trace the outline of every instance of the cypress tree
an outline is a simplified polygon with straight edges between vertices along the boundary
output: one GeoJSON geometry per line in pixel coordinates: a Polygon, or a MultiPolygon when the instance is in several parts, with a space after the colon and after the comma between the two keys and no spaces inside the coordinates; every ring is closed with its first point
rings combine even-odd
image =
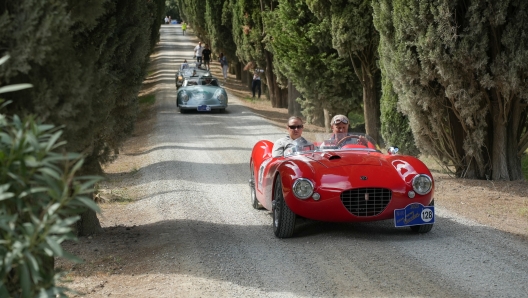
{"type": "Polygon", "coordinates": [[[330,27],[327,19],[321,20],[314,15],[303,1],[292,0],[281,2],[277,9],[268,15],[266,25],[270,34],[269,45],[276,59],[275,67],[277,72],[290,79],[306,100],[301,101],[303,113],[308,122],[324,125],[329,123],[329,119],[323,123],[322,112],[324,108],[332,114],[346,113],[352,110],[358,109],[361,101],[357,80],[344,60],[338,57],[338,53],[331,45],[330,27]]]}
{"type": "Polygon", "coordinates": [[[375,24],[381,35],[380,48],[381,63],[386,70],[386,75],[399,99],[399,107],[408,116],[417,145],[421,151],[436,157],[448,168],[452,166],[458,177],[513,180],[522,178],[520,158],[528,146],[526,107],[527,85],[524,79],[528,62],[528,45],[526,37],[528,31],[527,2],[523,1],[489,1],[485,0],[465,1],[433,1],[375,0],[375,24]]]}

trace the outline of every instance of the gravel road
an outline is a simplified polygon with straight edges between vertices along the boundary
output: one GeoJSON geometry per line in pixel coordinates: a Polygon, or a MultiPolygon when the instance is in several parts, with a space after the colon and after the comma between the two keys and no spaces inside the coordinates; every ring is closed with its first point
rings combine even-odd
{"type": "Polygon", "coordinates": [[[360,224],[324,223],[304,220],[298,224],[295,237],[290,239],[278,239],[273,236],[271,212],[253,210],[250,203],[248,162],[252,146],[260,139],[276,140],[286,134],[284,130],[252,113],[231,93],[230,104],[226,113],[179,113],[175,105],[174,68],[185,58],[192,59],[192,49],[198,40],[191,34],[182,37],[179,26],[163,25],[159,50],[153,57],[156,95],[156,119],[148,139],[148,148],[128,158],[139,167],[129,191],[139,195],[139,201],[119,207],[120,216],[114,216],[111,210],[104,214],[102,222],[105,226],[127,225],[135,236],[114,246],[113,253],[126,252],[133,256],[121,267],[121,272],[106,277],[90,276],[78,282],[77,287],[104,279],[104,285],[88,294],[97,297],[262,297],[528,297],[528,244],[525,239],[491,229],[454,216],[441,207],[437,207],[437,221],[431,233],[416,235],[407,228],[395,229],[390,221],[360,224]]]}

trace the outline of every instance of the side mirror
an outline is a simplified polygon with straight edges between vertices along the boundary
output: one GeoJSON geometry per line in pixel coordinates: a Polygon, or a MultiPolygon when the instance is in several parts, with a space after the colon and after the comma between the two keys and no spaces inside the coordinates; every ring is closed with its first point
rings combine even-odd
{"type": "Polygon", "coordinates": [[[388,149],[388,153],[389,155],[393,155],[398,154],[396,153],[400,150],[399,149],[398,147],[391,147],[388,149]]]}

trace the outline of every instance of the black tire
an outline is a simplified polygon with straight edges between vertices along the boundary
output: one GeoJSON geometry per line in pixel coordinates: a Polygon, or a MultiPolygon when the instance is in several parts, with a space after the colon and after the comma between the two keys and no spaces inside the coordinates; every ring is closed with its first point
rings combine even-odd
{"type": "Polygon", "coordinates": [[[275,180],[274,194],[273,207],[273,227],[275,236],[279,238],[287,238],[292,237],[294,231],[295,225],[296,216],[287,205],[284,199],[281,179],[279,175],[275,180]]]}
{"type": "Polygon", "coordinates": [[[254,167],[253,162],[251,162],[250,167],[250,177],[251,177],[249,182],[250,186],[251,202],[253,208],[259,210],[259,209],[263,209],[263,207],[258,200],[256,196],[256,190],[255,186],[256,180],[255,182],[254,167]]]}
{"type": "Polygon", "coordinates": [[[179,107],[179,111],[182,115],[183,114],[187,113],[187,110],[180,108],[179,107]]]}
{"type": "MultiPolygon", "coordinates": [[[[424,225],[420,225],[410,226],[410,228],[413,232],[420,233],[427,233],[432,230],[434,224],[426,224],[424,225]]],[[[434,206],[434,200],[428,205],[430,206],[434,206]]]]}

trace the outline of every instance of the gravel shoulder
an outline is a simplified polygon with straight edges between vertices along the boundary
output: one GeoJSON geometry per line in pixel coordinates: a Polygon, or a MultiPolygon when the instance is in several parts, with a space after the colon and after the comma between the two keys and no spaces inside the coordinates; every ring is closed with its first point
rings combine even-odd
{"type": "MultiPolygon", "coordinates": [[[[80,265],[57,259],[57,267],[66,271],[67,286],[77,291],[71,296],[94,297],[330,297],[421,297],[495,297],[499,296],[522,297],[528,290],[523,279],[528,269],[528,183],[524,181],[503,182],[456,179],[444,173],[430,160],[424,159],[432,168],[435,181],[435,205],[441,218],[430,233],[411,238],[406,231],[394,229],[389,222],[362,224],[344,224],[301,222],[298,226],[298,237],[286,240],[278,240],[272,235],[270,212],[251,210],[247,182],[249,145],[260,139],[274,140],[286,132],[287,110],[272,108],[267,101],[252,101],[247,87],[230,77],[225,87],[229,93],[230,103],[227,114],[179,114],[174,104],[173,57],[180,60],[193,54],[173,45],[180,42],[190,49],[196,40],[192,35],[184,37],[173,34],[174,27],[162,26],[162,39],[153,59],[152,74],[145,82],[144,94],[156,94],[157,104],[142,110],[133,134],[124,146],[117,160],[105,168],[106,180],[99,185],[98,198],[102,211],[99,217],[105,233],[65,243],[65,249],[86,261],[80,265]]],[[[307,125],[305,134],[319,132],[321,128],[307,125]]],[[[213,65],[213,74],[220,76],[220,66],[213,65]]]]}

